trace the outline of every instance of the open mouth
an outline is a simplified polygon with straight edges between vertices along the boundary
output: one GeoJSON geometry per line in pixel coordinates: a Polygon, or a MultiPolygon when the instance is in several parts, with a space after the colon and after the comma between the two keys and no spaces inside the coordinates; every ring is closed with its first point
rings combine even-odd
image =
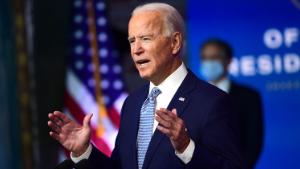
{"type": "Polygon", "coordinates": [[[136,61],[137,64],[142,66],[150,62],[151,61],[147,59],[144,59],[136,61]]]}

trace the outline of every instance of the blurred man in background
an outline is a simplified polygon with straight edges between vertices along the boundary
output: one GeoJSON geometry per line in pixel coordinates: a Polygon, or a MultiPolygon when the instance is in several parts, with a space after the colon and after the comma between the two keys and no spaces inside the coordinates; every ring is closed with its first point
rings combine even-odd
{"type": "Polygon", "coordinates": [[[238,84],[230,79],[228,74],[228,70],[233,54],[232,49],[229,44],[222,40],[218,39],[209,39],[201,46],[200,53],[200,58],[201,62],[200,71],[203,78],[210,83],[216,86],[222,90],[228,93],[232,98],[234,107],[238,113],[241,132],[242,151],[244,155],[245,159],[248,164],[249,168],[254,168],[262,150],[263,140],[263,116],[261,98],[259,93],[255,90],[246,86],[238,84]]]}

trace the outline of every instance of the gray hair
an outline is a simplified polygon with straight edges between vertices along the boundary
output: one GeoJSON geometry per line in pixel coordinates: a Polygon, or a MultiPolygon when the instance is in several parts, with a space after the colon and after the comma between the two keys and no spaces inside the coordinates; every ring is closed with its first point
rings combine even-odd
{"type": "Polygon", "coordinates": [[[164,31],[165,36],[170,36],[173,34],[171,33],[177,32],[181,33],[183,39],[183,43],[181,49],[180,48],[180,53],[181,57],[184,53],[185,51],[185,45],[186,41],[185,34],[185,25],[184,21],[182,17],[176,9],[172,6],[168,4],[164,3],[146,3],[148,4],[141,5],[135,8],[132,13],[132,16],[136,15],[137,13],[149,11],[152,12],[157,12],[161,14],[162,14],[164,23],[165,24],[164,31]]]}

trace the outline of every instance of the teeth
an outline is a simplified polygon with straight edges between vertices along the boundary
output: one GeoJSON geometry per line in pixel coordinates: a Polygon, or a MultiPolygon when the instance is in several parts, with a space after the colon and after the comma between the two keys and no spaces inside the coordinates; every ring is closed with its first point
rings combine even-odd
{"type": "Polygon", "coordinates": [[[148,62],[144,63],[139,63],[139,67],[143,68],[147,66],[148,62]]]}
{"type": "Polygon", "coordinates": [[[149,61],[150,60],[140,60],[136,62],[140,67],[145,67],[147,63],[148,65],[149,61]]]}

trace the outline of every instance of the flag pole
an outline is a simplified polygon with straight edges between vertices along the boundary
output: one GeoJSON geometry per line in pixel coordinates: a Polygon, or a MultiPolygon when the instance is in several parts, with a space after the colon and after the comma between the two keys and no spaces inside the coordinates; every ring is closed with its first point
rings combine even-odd
{"type": "MultiPolygon", "coordinates": [[[[102,120],[103,118],[107,118],[107,112],[106,107],[103,100],[101,86],[101,74],[99,71],[100,63],[98,51],[99,49],[96,38],[97,36],[95,21],[95,9],[93,4],[93,0],[89,0],[87,1],[88,19],[88,26],[89,32],[91,36],[89,40],[90,40],[91,49],[92,61],[94,69],[93,71],[93,75],[95,82],[95,93],[98,106],[98,119],[97,137],[101,137],[104,133],[105,129],[103,123],[102,125],[102,120]]],[[[88,113],[92,113],[94,112],[90,112],[88,113]]]]}

